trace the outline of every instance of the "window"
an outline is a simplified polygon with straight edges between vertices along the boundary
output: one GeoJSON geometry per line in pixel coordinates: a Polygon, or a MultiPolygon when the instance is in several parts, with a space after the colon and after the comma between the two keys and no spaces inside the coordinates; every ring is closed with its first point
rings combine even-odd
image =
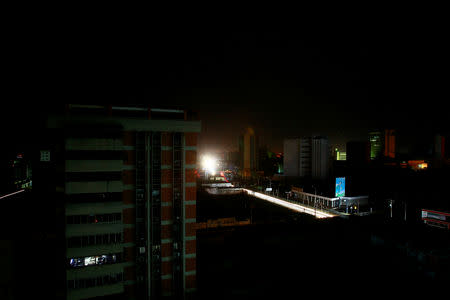
{"type": "Polygon", "coordinates": [[[48,150],[41,150],[40,153],[40,161],[47,162],[51,161],[50,160],[50,151],[48,150]]]}
{"type": "Polygon", "coordinates": [[[95,278],[90,278],[92,279],[86,279],[86,288],[93,287],[95,286],[96,282],[95,278]]]}
{"type": "Polygon", "coordinates": [[[98,245],[102,245],[104,244],[103,240],[103,236],[102,234],[98,234],[97,236],[96,234],[96,244],[98,245]]]}
{"type": "Polygon", "coordinates": [[[122,201],[122,193],[120,192],[114,192],[110,193],[87,193],[77,194],[65,195],[67,202],[72,203],[80,203],[101,202],[118,202],[122,201]]]}
{"type": "Polygon", "coordinates": [[[118,243],[122,243],[122,233],[117,233],[104,234],[85,236],[73,237],[69,237],[67,240],[67,247],[70,248],[74,248],[87,247],[97,245],[101,245],[118,243]]]}
{"type": "Polygon", "coordinates": [[[123,273],[121,272],[119,273],[111,274],[107,275],[81,279],[69,280],[67,281],[67,285],[68,289],[78,289],[113,284],[124,281],[123,280],[123,273]]]}
{"type": "Polygon", "coordinates": [[[71,258],[69,261],[69,265],[72,267],[80,267],[84,266],[84,259],[80,258],[71,258]]]}
{"type": "Polygon", "coordinates": [[[117,213],[113,215],[115,215],[115,220],[116,222],[120,222],[121,220],[121,213],[117,213]]]}
{"type": "Polygon", "coordinates": [[[96,217],[95,219],[95,215],[89,215],[87,221],[88,219],[88,223],[95,223],[96,217]]]}
{"type": "Polygon", "coordinates": [[[123,261],[122,253],[117,253],[113,254],[107,254],[92,256],[74,258],[70,258],[68,261],[70,269],[71,268],[77,268],[98,265],[110,264],[119,263],[123,261]]]}
{"type": "Polygon", "coordinates": [[[85,280],[83,279],[79,280],[76,280],[75,282],[76,284],[75,283],[75,288],[84,288],[85,286],[85,280]]]}
{"type": "Polygon", "coordinates": [[[109,234],[103,234],[103,244],[108,244],[109,242],[109,234]]]}
{"type": "Polygon", "coordinates": [[[123,160],[124,156],[122,151],[108,150],[69,150],[70,151],[66,151],[66,159],[69,160],[123,160]]]}
{"type": "Polygon", "coordinates": [[[99,215],[95,216],[97,217],[97,222],[100,223],[104,223],[105,222],[105,218],[104,215],[99,215]]]}
{"type": "Polygon", "coordinates": [[[77,248],[81,247],[81,238],[79,237],[70,237],[68,240],[68,248],[77,248]]]}
{"type": "Polygon", "coordinates": [[[81,215],[80,218],[80,224],[86,224],[88,220],[87,215],[81,215]]]}
{"type": "Polygon", "coordinates": [[[116,234],[112,233],[111,232],[109,239],[111,243],[117,243],[116,238],[116,234]]]}
{"type": "Polygon", "coordinates": [[[76,182],[93,181],[114,181],[121,180],[122,178],[122,173],[120,172],[73,172],[69,173],[65,173],[65,177],[67,182],[76,181],[76,182]]]}
{"type": "Polygon", "coordinates": [[[91,256],[89,257],[85,257],[84,260],[84,264],[85,266],[96,265],[96,258],[95,256],[91,256]]]}
{"type": "Polygon", "coordinates": [[[111,214],[101,214],[93,215],[95,214],[87,215],[81,215],[67,216],[66,221],[67,219],[67,224],[87,224],[108,223],[119,223],[121,220],[121,213],[113,213],[111,214]]]}
{"type": "Polygon", "coordinates": [[[102,277],[97,277],[96,280],[96,285],[98,286],[102,286],[103,284],[102,277]]]}

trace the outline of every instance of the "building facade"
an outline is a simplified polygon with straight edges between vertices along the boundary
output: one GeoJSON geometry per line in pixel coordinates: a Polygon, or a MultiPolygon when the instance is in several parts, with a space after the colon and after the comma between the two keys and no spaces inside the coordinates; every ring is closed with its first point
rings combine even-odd
{"type": "Polygon", "coordinates": [[[311,138],[312,148],[311,166],[312,178],[317,179],[326,179],[329,173],[331,154],[328,139],[320,136],[316,136],[311,138]]]}
{"type": "Polygon", "coordinates": [[[384,130],[378,130],[369,132],[370,154],[370,159],[373,160],[385,157],[391,158],[395,158],[396,148],[396,134],[395,130],[391,129],[386,129],[384,130]]]}
{"type": "Polygon", "coordinates": [[[285,139],[284,142],[284,172],[285,176],[311,177],[315,179],[325,179],[328,175],[330,165],[331,155],[327,138],[318,136],[308,137],[285,139]]]}
{"type": "Polygon", "coordinates": [[[239,137],[239,150],[241,158],[240,159],[240,164],[242,176],[245,178],[249,178],[257,171],[258,163],[258,155],[257,151],[258,147],[258,140],[253,129],[251,128],[247,128],[245,134],[239,137]]]}
{"type": "Polygon", "coordinates": [[[56,187],[64,204],[65,263],[66,299],[85,299],[102,296],[116,297],[122,299],[155,299],[166,296],[180,297],[196,290],[196,180],[195,173],[198,133],[200,129],[200,121],[190,120],[184,110],[153,109],[144,107],[80,106],[73,105],[68,107],[65,115],[55,115],[48,120],[48,128],[60,137],[56,148],[60,150],[58,155],[50,154],[48,159],[56,164],[56,171],[65,182],[56,187]]]}
{"type": "Polygon", "coordinates": [[[299,176],[302,177],[311,177],[312,173],[312,156],[313,152],[312,147],[312,141],[311,137],[304,137],[300,139],[299,146],[299,176]]]}
{"type": "Polygon", "coordinates": [[[299,153],[300,149],[300,139],[296,138],[289,139],[285,139],[283,143],[283,147],[284,157],[283,161],[284,169],[284,176],[299,176],[299,161],[300,157],[299,153]]]}

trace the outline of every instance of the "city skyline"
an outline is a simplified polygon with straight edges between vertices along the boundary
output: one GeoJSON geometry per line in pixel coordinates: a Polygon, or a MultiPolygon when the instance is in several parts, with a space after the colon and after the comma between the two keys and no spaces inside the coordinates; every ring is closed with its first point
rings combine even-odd
{"type": "MultiPolygon", "coordinates": [[[[444,34],[415,16],[419,26],[407,22],[391,28],[380,16],[371,30],[356,23],[345,29],[319,23],[272,26],[268,29],[236,30],[214,27],[204,22],[196,28],[189,22],[176,24],[167,19],[143,34],[131,31],[89,28],[89,33],[64,31],[61,35],[31,25],[5,45],[6,94],[0,113],[3,146],[0,151],[0,196],[3,206],[0,270],[0,298],[111,299],[287,299],[306,296],[312,292],[359,297],[368,293],[405,295],[446,286],[450,279],[450,206],[448,187],[450,180],[450,126],[443,72],[449,64],[444,34]]],[[[224,27],[235,21],[229,18],[224,27]]]]}

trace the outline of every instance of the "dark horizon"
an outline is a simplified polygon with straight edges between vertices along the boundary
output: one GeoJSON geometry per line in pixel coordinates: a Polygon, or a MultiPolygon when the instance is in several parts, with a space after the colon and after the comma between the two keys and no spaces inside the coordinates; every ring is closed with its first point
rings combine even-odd
{"type": "Polygon", "coordinates": [[[447,132],[449,128],[444,100],[440,95],[442,79],[438,75],[438,69],[446,63],[438,40],[419,35],[405,34],[401,36],[356,30],[348,35],[288,30],[234,32],[206,30],[196,31],[181,29],[177,32],[155,35],[144,49],[151,48],[152,52],[142,60],[132,57],[124,63],[110,64],[112,52],[103,58],[85,54],[64,63],[69,71],[66,78],[56,80],[54,84],[32,84],[26,89],[17,90],[3,111],[2,121],[27,134],[29,124],[38,114],[44,114],[52,105],[50,101],[63,102],[145,104],[154,105],[180,105],[198,111],[202,122],[200,146],[208,151],[237,149],[237,137],[248,127],[254,128],[262,143],[274,151],[281,152],[283,139],[291,136],[314,135],[328,135],[331,144],[343,147],[347,141],[366,140],[368,130],[375,128],[400,128],[447,132]],[[25,100],[33,100],[29,107],[25,107],[25,100]],[[88,66],[93,68],[92,72],[85,72],[88,66]]]}

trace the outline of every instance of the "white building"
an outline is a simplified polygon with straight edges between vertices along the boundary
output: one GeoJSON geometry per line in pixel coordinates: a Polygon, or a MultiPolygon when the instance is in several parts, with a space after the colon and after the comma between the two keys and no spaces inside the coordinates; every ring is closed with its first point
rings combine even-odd
{"type": "Polygon", "coordinates": [[[284,139],[284,174],[288,176],[311,177],[317,179],[324,179],[328,176],[328,172],[330,164],[330,155],[328,139],[325,137],[316,136],[312,137],[294,138],[284,139]]]}

